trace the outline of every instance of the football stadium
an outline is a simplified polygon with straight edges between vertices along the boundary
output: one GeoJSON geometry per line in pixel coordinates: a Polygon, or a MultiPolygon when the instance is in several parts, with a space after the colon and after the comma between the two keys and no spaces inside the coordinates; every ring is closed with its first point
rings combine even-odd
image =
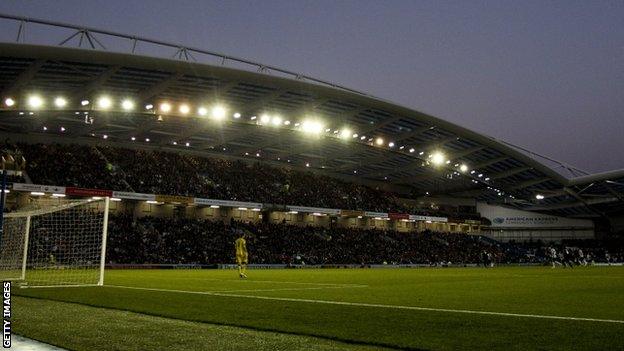
{"type": "Polygon", "coordinates": [[[590,174],[563,162],[465,128],[437,117],[330,82],[254,61],[174,43],[79,25],[1,14],[0,25],[8,39],[0,43],[0,133],[2,140],[2,230],[0,238],[0,273],[4,283],[4,346],[31,342],[42,350],[444,350],[455,349],[528,350],[624,350],[624,170],[590,174]],[[36,33],[59,39],[48,43],[36,33]]]}

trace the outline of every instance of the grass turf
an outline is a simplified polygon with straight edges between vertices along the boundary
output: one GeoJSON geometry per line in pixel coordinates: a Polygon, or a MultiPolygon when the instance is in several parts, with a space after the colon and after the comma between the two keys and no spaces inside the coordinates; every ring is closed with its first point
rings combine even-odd
{"type": "MultiPolygon", "coordinates": [[[[360,344],[409,349],[551,349],[570,350],[624,349],[624,324],[524,317],[397,309],[368,306],[322,304],[299,300],[315,300],[497,312],[624,320],[624,269],[620,267],[590,267],[568,270],[539,267],[500,267],[493,269],[415,269],[257,270],[249,271],[250,280],[237,280],[235,271],[182,270],[107,271],[105,287],[25,289],[13,290],[18,295],[103,307],[183,320],[324,338],[360,344]],[[250,298],[250,296],[291,299],[287,301],[250,298]],[[188,293],[183,292],[214,292],[233,296],[188,293]],[[180,291],[143,290],[142,288],[174,290],[180,291]],[[137,287],[142,289],[119,288],[115,286],[137,287]]],[[[39,328],[36,322],[23,326],[18,318],[13,327],[29,337],[29,329],[39,328]]],[[[125,333],[141,335],[141,328],[130,328],[125,333]]],[[[55,332],[69,335],[73,332],[70,326],[55,332]]],[[[93,333],[107,332],[94,328],[93,333]]],[[[123,350],[124,344],[114,346],[123,350]]]]}

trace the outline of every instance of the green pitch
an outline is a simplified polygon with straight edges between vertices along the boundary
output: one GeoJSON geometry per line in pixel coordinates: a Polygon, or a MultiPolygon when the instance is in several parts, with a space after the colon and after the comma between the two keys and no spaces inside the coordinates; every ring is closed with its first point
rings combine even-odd
{"type": "Polygon", "coordinates": [[[614,350],[624,348],[624,267],[587,267],[570,270],[535,267],[499,267],[495,268],[422,269],[248,270],[249,280],[239,280],[234,270],[146,270],[106,271],[106,287],[14,289],[14,332],[71,349],[122,349],[145,350],[172,347],[189,350],[220,349],[286,350],[305,349],[341,350],[384,348],[443,350],[496,349],[500,350],[557,349],[614,350]]]}

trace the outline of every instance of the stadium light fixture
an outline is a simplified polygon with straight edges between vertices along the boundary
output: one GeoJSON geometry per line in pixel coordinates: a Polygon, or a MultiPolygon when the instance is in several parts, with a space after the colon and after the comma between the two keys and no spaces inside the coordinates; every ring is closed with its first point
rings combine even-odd
{"type": "Polygon", "coordinates": [[[66,128],[62,126],[61,125],[60,130],[61,132],[65,132],[66,130],[66,128]]]}
{"type": "Polygon", "coordinates": [[[158,204],[158,201],[152,200],[147,200],[146,203],[151,204],[158,204]]]}
{"type": "Polygon", "coordinates": [[[340,137],[344,139],[345,139],[349,138],[352,134],[352,132],[348,129],[343,129],[340,133],[340,137]]]}
{"type": "Polygon", "coordinates": [[[134,137],[131,137],[131,140],[134,141],[136,140],[136,137],[132,136],[134,137]]]}
{"type": "Polygon", "coordinates": [[[183,114],[188,114],[190,112],[190,108],[189,105],[185,104],[183,104],[179,106],[179,112],[183,114]]]}
{"type": "Polygon", "coordinates": [[[65,107],[67,105],[67,101],[65,98],[61,97],[56,97],[54,101],[54,103],[56,107],[61,108],[65,107]]]}
{"type": "Polygon", "coordinates": [[[201,116],[205,116],[209,113],[208,112],[207,108],[203,107],[199,107],[198,110],[198,114],[201,116]]]}
{"type": "Polygon", "coordinates": [[[53,193],[52,196],[53,197],[58,198],[62,198],[66,197],[66,194],[57,193],[53,193]]]}
{"type": "Polygon", "coordinates": [[[233,117],[237,119],[241,117],[241,114],[237,112],[233,114],[233,117]]]}
{"type": "Polygon", "coordinates": [[[186,147],[190,147],[190,142],[186,142],[185,145],[186,147]]]}
{"type": "Polygon", "coordinates": [[[103,139],[108,139],[108,135],[104,134],[103,137],[103,139]]]}
{"type": "Polygon", "coordinates": [[[464,173],[468,171],[468,166],[464,164],[461,164],[459,168],[461,172],[463,172],[464,173]]]}
{"type": "Polygon", "coordinates": [[[320,133],[323,129],[323,125],[319,121],[309,120],[305,120],[302,124],[302,131],[307,133],[316,134],[320,133]]]}
{"type": "Polygon", "coordinates": [[[150,142],[150,139],[149,138],[145,138],[145,142],[150,142]]]}
{"type": "Polygon", "coordinates": [[[49,129],[45,126],[42,127],[43,131],[47,131],[49,129]]]}
{"type": "Polygon", "coordinates": [[[15,100],[11,98],[6,98],[4,102],[7,107],[11,107],[15,105],[15,100]]]}
{"type": "Polygon", "coordinates": [[[86,106],[90,104],[90,101],[88,100],[82,100],[81,102],[81,106],[86,106]]]}
{"type": "Polygon", "coordinates": [[[307,166],[305,167],[310,167],[310,164],[308,163],[304,164],[307,166]]]}
{"type": "Polygon", "coordinates": [[[292,210],[292,211],[287,212],[290,214],[297,214],[300,212],[296,211],[292,210]]]}
{"type": "Polygon", "coordinates": [[[435,152],[429,156],[431,157],[431,162],[435,165],[440,165],[444,163],[445,161],[445,155],[440,152],[435,152]]]}
{"type": "Polygon", "coordinates": [[[40,192],[34,191],[30,193],[31,195],[36,196],[44,196],[45,194],[44,192],[40,192]]]}
{"type": "Polygon", "coordinates": [[[220,206],[218,205],[210,205],[210,208],[217,209],[215,208],[220,208],[220,206]]]}
{"type": "Polygon", "coordinates": [[[284,120],[284,125],[289,125],[292,123],[288,120],[286,120],[285,122],[284,120]]]}
{"type": "Polygon", "coordinates": [[[410,148],[409,151],[411,153],[412,153],[416,150],[414,148],[410,148]]]}
{"type": "Polygon", "coordinates": [[[245,211],[249,209],[245,207],[244,207],[238,207],[237,209],[241,211],[245,211]]]}
{"type": "Polygon", "coordinates": [[[119,202],[123,200],[121,198],[111,197],[110,200],[111,201],[119,202]]]}
{"type": "Polygon", "coordinates": [[[278,116],[274,116],[272,119],[272,124],[275,126],[277,126],[281,125],[282,121],[282,119],[278,116]]]}
{"type": "Polygon", "coordinates": [[[171,111],[171,105],[169,103],[165,102],[163,103],[161,103],[159,107],[161,111],[167,113],[171,111]]]}
{"type": "Polygon", "coordinates": [[[44,101],[40,96],[36,95],[33,95],[28,98],[28,104],[31,108],[35,108],[36,109],[42,107],[44,103],[44,101]]]}
{"type": "Polygon", "coordinates": [[[134,107],[134,103],[133,101],[129,99],[124,99],[126,100],[123,100],[121,105],[124,110],[128,111],[133,109],[134,107]]]}
{"type": "Polygon", "coordinates": [[[366,139],[366,135],[365,137],[364,135],[360,137],[360,140],[365,140],[366,139]]]}
{"type": "Polygon", "coordinates": [[[152,108],[155,107],[151,104],[147,104],[146,106],[145,104],[145,109],[148,110],[154,109],[152,108]]]}
{"type": "Polygon", "coordinates": [[[222,120],[226,115],[226,109],[222,106],[218,105],[213,107],[211,113],[212,113],[212,117],[217,120],[222,120]]]}
{"type": "Polygon", "coordinates": [[[260,118],[260,122],[264,124],[268,123],[270,120],[270,116],[266,114],[262,114],[260,118]]]}
{"type": "Polygon", "coordinates": [[[356,134],[355,132],[352,136],[353,138],[357,138],[358,136],[357,132],[356,134]]]}
{"type": "Polygon", "coordinates": [[[391,148],[393,148],[395,145],[395,143],[393,142],[391,142],[387,145],[391,148]]]}
{"type": "Polygon", "coordinates": [[[537,200],[542,200],[546,197],[544,195],[540,194],[536,194],[535,197],[537,200]]]}
{"type": "Polygon", "coordinates": [[[379,137],[378,137],[375,142],[376,142],[376,144],[380,146],[383,145],[384,141],[383,138],[379,137]]]}
{"type": "Polygon", "coordinates": [[[112,100],[108,97],[100,97],[98,100],[98,107],[103,109],[107,109],[111,107],[112,103],[112,100]]]}
{"type": "Polygon", "coordinates": [[[262,210],[259,208],[252,208],[251,211],[258,212],[262,210]]]}
{"type": "Polygon", "coordinates": [[[491,179],[488,177],[487,177],[483,180],[488,181],[491,179]]]}

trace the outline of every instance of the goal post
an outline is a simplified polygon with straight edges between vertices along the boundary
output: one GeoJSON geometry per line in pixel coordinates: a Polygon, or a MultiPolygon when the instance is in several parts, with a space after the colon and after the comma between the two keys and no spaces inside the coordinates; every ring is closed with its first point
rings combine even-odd
{"type": "Polygon", "coordinates": [[[106,197],[102,199],[76,200],[63,201],[63,204],[44,205],[34,210],[10,212],[3,215],[3,234],[0,240],[0,279],[20,281],[23,287],[48,286],[72,286],[103,285],[105,262],[108,216],[110,200],[106,197]]]}

